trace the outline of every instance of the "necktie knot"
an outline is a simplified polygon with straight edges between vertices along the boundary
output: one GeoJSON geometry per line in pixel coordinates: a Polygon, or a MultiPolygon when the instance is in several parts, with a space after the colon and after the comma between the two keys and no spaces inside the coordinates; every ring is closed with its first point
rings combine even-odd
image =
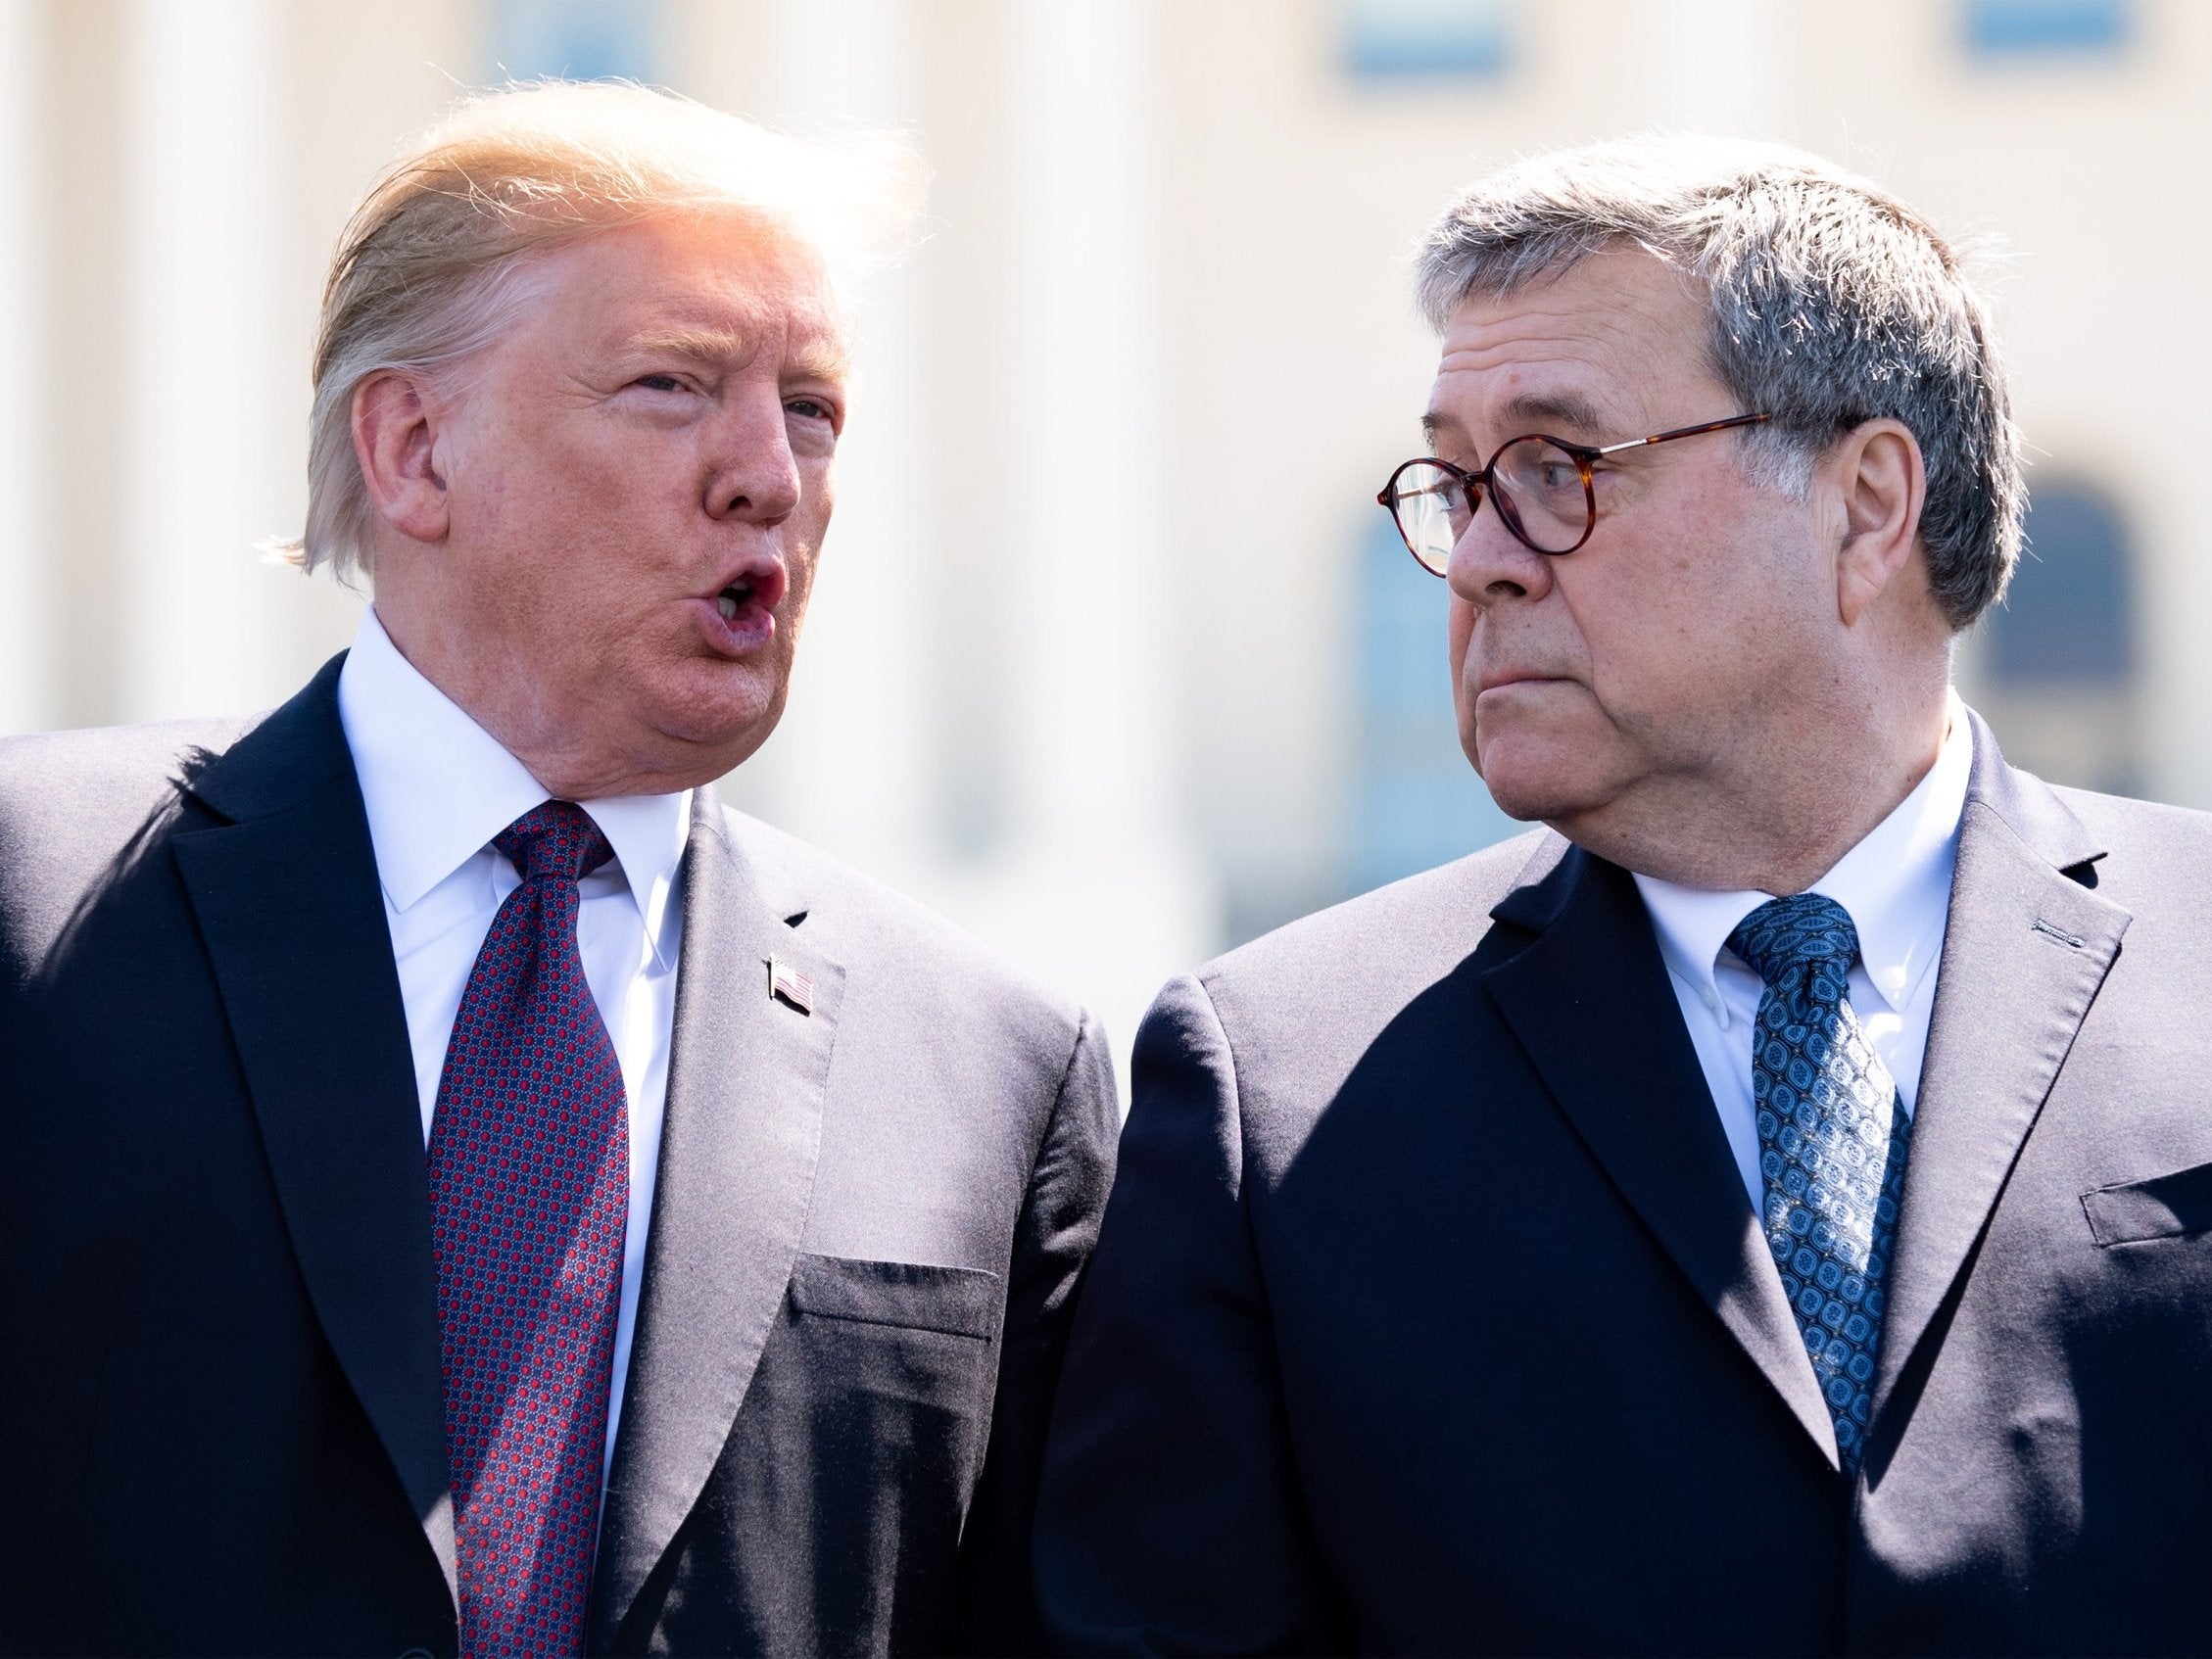
{"type": "Polygon", "coordinates": [[[1859,953],[1856,931],[1849,913],[1834,900],[1818,893],[1806,892],[1767,901],[1750,914],[1727,938],[1728,948],[1772,987],[1799,971],[1830,963],[1839,980],[1848,975],[1850,965],[1859,953]]]}
{"type": "Polygon", "coordinates": [[[570,801],[549,800],[521,816],[492,839],[495,848],[512,864],[524,879],[549,878],[577,881],[612,858],[611,843],[584,810],[570,801]]]}

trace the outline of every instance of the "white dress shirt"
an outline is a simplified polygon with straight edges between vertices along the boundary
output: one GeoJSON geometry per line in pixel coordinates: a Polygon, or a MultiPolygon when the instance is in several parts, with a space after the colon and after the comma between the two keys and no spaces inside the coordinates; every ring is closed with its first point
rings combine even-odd
{"type": "MultiPolygon", "coordinates": [[[[490,845],[495,834],[550,797],[524,766],[402,656],[371,610],[364,615],[339,680],[338,707],[363,796],[407,1019],[426,1146],[449,1040],[470,972],[501,902],[520,883],[520,875],[490,845]]],[[[579,946],[587,981],[617,1055],[628,1106],[629,1203],[604,1459],[610,1464],[632,1343],[664,1111],[682,922],[676,882],[690,828],[691,792],[613,798],[579,803],[605,834],[615,857],[580,882],[579,946]]]]}
{"type": "MultiPolygon", "coordinates": [[[[1872,1045],[1896,1080],[1908,1117],[1914,1108],[1928,1034],[1972,757],[1971,730],[1953,694],[1948,727],[1934,766],[1903,801],[1808,889],[1837,901],[1851,916],[1860,940],[1860,957],[1850,972],[1848,997],[1872,1045]]],[[[1764,982],[1724,944],[1746,916],[1775,895],[1753,891],[1716,892],[1690,888],[1639,874],[1635,877],[1656,927],[1659,950],[1755,1213],[1764,1207],[1752,1078],[1752,1036],[1764,982]]]]}

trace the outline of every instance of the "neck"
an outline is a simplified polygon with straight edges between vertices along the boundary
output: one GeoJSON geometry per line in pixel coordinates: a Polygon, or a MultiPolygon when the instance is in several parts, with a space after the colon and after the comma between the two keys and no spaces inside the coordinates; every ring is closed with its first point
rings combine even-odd
{"type": "Polygon", "coordinates": [[[1635,799],[1553,823],[1553,828],[1588,850],[1636,872],[1691,887],[1788,895],[1810,887],[1900,804],[1934,766],[1946,735],[1948,710],[1948,660],[1938,673],[1890,686],[1890,694],[1861,702],[1855,719],[1846,710],[1809,711],[1787,733],[1743,746],[1725,779],[1686,775],[1657,780],[1635,799]]]}
{"type": "Polygon", "coordinates": [[[590,742],[586,724],[553,704],[541,692],[530,662],[516,654],[488,653],[481,640],[442,624],[440,610],[380,590],[374,602],[378,621],[397,651],[424,678],[512,755],[552,797],[580,802],[620,796],[674,793],[712,780],[730,769],[715,757],[697,757],[689,769],[670,769],[604,752],[590,742]]]}

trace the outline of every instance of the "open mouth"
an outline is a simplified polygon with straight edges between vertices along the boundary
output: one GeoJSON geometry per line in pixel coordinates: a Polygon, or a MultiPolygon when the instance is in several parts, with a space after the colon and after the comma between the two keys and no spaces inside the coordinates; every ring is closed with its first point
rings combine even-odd
{"type": "Polygon", "coordinates": [[[728,573],[727,585],[697,600],[705,614],[705,630],[710,647],[723,654],[739,657],[767,643],[776,634],[776,609],[787,592],[788,582],[781,564],[771,558],[745,560],[745,568],[728,573]]]}

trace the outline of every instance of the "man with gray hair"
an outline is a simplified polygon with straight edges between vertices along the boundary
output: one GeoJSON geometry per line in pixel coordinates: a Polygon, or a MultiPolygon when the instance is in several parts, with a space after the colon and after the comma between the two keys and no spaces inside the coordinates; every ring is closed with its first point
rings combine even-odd
{"type": "Polygon", "coordinates": [[[1650,139],[1538,157],[1484,179],[1451,206],[1421,247],[1419,293],[1443,348],[1423,420],[1429,450],[1396,469],[1381,495],[1416,561],[1449,586],[1449,657],[1464,747],[1505,810],[1549,827],[1294,924],[1168,986],[1140,1032],[1120,1174],[1072,1339],[1039,1504],[1036,1564],[1048,1631],[1067,1650],[1178,1652],[2165,1652],[2212,1647],[2212,1423],[2203,1407],[2212,1364],[2212,1137],[2204,1011],[2212,1002],[2212,817],[2053,787],[2012,767],[1948,684],[1952,642],[2003,590],[2019,542],[2019,450],[1984,309],[1941,234],[1908,206],[1808,155],[1770,147],[1650,139]]]}
{"type": "Polygon", "coordinates": [[[45,735],[0,744],[0,1116],[11,1181],[0,1218],[0,1652],[543,1654],[1021,1649],[1036,1640],[1027,1555],[1037,1466],[1072,1297],[1111,1173],[1116,1089],[1098,1026],[916,907],[720,802],[711,785],[765,740],[782,712],[849,403],[847,283],[867,249],[904,234],[916,169],[896,149],[826,151],[639,87],[546,84],[473,98],[378,179],[341,241],[324,300],[301,561],[366,578],[374,597],[351,650],[265,719],[45,735]]]}

